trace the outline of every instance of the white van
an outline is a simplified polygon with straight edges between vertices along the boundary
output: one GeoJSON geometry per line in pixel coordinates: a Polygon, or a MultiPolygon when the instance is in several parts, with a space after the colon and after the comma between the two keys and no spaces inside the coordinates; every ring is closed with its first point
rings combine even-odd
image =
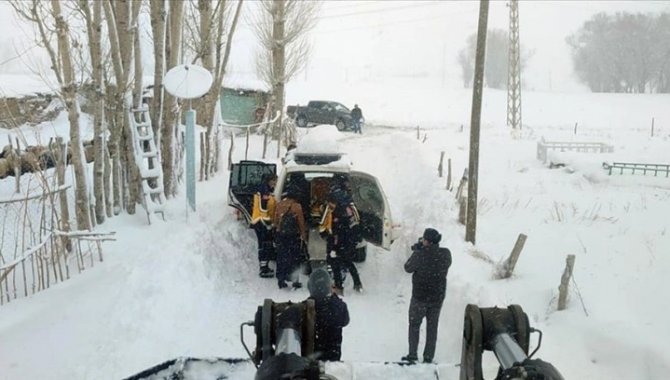
{"type": "MultiPolygon", "coordinates": [[[[365,261],[367,254],[367,243],[389,250],[394,239],[392,218],[388,201],[377,178],[367,173],[353,170],[346,154],[303,154],[295,153],[290,156],[279,174],[274,197],[279,200],[284,189],[291,182],[302,184],[304,193],[309,194],[309,200],[302,206],[309,209],[307,223],[310,229],[308,245],[310,260],[326,260],[326,241],[318,234],[318,227],[321,215],[319,208],[324,202],[334,176],[342,176],[349,180],[353,199],[360,216],[364,241],[358,245],[354,261],[358,262],[365,261]]],[[[256,161],[242,161],[232,166],[229,183],[228,204],[240,211],[248,224],[250,221],[253,195],[266,173],[277,173],[277,165],[256,161]]]]}

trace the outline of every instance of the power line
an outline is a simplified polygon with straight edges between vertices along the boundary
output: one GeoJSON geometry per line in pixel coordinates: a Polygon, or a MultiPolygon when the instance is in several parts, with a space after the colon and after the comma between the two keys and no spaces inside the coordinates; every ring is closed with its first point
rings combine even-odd
{"type": "Polygon", "coordinates": [[[344,31],[354,30],[371,29],[381,29],[387,26],[392,26],[406,24],[410,24],[422,21],[433,20],[439,19],[460,14],[474,13],[478,11],[474,9],[472,10],[462,11],[445,14],[439,14],[428,17],[417,18],[413,19],[409,19],[372,25],[366,25],[348,28],[343,28],[327,30],[316,30],[311,33],[318,34],[324,34],[337,32],[344,31]]]}
{"type": "MultiPolygon", "coordinates": [[[[330,19],[335,18],[355,16],[363,14],[378,13],[397,11],[401,10],[422,8],[433,5],[440,4],[444,4],[443,2],[435,1],[430,2],[412,3],[411,5],[407,5],[398,7],[388,8],[375,9],[363,10],[357,12],[353,12],[336,14],[324,15],[315,17],[316,20],[330,19]]],[[[253,22],[249,22],[249,20],[244,20],[244,24],[251,26],[258,23],[253,22]]]]}
{"type": "Polygon", "coordinates": [[[323,19],[343,17],[354,16],[362,14],[376,13],[380,13],[394,11],[403,10],[412,8],[413,9],[421,8],[437,4],[444,4],[441,2],[424,2],[419,4],[415,3],[408,5],[398,7],[366,10],[355,12],[344,13],[331,15],[321,16],[317,17],[317,19],[323,19]]]}
{"type": "MultiPolygon", "coordinates": [[[[412,24],[417,22],[440,19],[451,16],[463,14],[469,14],[477,12],[476,8],[471,10],[468,10],[436,15],[429,17],[416,18],[378,24],[357,26],[348,28],[344,28],[320,30],[316,29],[310,32],[310,34],[327,34],[345,31],[359,30],[382,29],[388,26],[393,26],[407,24],[412,24]]],[[[248,38],[234,38],[234,42],[238,43],[251,40],[248,38]]]]}

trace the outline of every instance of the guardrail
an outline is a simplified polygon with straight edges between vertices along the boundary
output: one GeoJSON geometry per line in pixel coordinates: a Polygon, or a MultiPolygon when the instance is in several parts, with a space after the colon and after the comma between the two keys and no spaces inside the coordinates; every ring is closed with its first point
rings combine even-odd
{"type": "Polygon", "coordinates": [[[543,137],[537,144],[537,159],[546,164],[547,158],[547,152],[553,150],[562,151],[560,152],[569,151],[583,152],[604,153],[613,152],[613,146],[604,143],[594,142],[571,142],[545,141],[543,137]]]}
{"type": "Polygon", "coordinates": [[[663,174],[664,172],[666,178],[670,177],[670,164],[637,163],[614,162],[610,164],[611,163],[604,162],[602,165],[603,169],[608,170],[608,174],[612,175],[613,171],[619,170],[619,174],[623,174],[626,172],[630,171],[630,174],[636,174],[636,172],[645,175],[653,173],[657,177],[659,173],[663,174]]]}

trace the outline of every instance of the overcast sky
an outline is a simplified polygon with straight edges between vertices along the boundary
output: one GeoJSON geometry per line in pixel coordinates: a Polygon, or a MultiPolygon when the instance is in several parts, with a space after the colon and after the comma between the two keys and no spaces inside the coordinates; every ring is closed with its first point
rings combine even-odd
{"type": "MultiPolygon", "coordinates": [[[[460,70],[456,62],[457,53],[464,47],[467,36],[477,31],[478,2],[474,1],[324,1],[318,23],[311,36],[314,47],[308,70],[299,79],[318,82],[322,80],[393,80],[402,77],[432,82],[437,86],[462,87],[460,70]]],[[[569,50],[565,42],[565,37],[576,30],[595,13],[623,11],[640,12],[653,12],[670,11],[670,1],[548,1],[520,1],[520,36],[523,46],[534,52],[522,81],[526,87],[544,91],[585,91],[573,77],[569,50]]],[[[247,58],[253,56],[247,52],[253,45],[253,35],[241,28],[233,50],[238,52],[233,64],[235,70],[254,70],[247,58]]],[[[505,1],[491,0],[489,15],[489,28],[508,29],[509,12],[505,1]]]]}
{"type": "MultiPolygon", "coordinates": [[[[456,58],[468,35],[477,31],[478,1],[360,1],[324,1],[317,25],[310,36],[314,49],[307,70],[295,78],[317,84],[321,81],[345,81],[354,83],[360,80],[377,81],[411,80],[437,86],[458,88],[462,83],[456,58]]],[[[522,44],[533,53],[522,80],[526,88],[544,91],[585,91],[572,76],[570,53],[564,39],[595,13],[623,11],[638,12],[653,12],[670,11],[670,1],[533,1],[520,1],[520,33],[522,44]]],[[[16,22],[10,6],[0,0],[0,73],[27,72],[26,56],[21,59],[10,59],[32,45],[30,30],[16,22]]],[[[258,46],[247,25],[246,16],[234,40],[230,69],[234,72],[254,72],[253,57],[258,46]]],[[[489,27],[507,30],[508,12],[505,1],[490,2],[489,27]]],[[[151,58],[147,56],[145,74],[152,71],[151,58]]],[[[255,6],[248,0],[244,12],[251,12],[255,6]]]]}

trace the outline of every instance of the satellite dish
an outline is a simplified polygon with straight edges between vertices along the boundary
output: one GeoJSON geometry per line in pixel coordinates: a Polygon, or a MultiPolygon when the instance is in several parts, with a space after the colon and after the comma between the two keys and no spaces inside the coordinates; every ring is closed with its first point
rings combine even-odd
{"type": "Polygon", "coordinates": [[[203,67],[195,65],[178,65],[168,71],[163,79],[163,84],[168,93],[178,98],[187,99],[193,99],[198,98],[206,94],[209,90],[212,84],[213,80],[212,74],[203,67]]]}

